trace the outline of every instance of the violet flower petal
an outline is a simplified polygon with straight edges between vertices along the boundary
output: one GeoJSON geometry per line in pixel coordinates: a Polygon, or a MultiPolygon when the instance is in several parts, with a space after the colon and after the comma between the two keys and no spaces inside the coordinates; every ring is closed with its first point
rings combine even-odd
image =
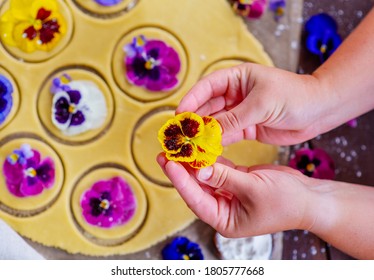
{"type": "Polygon", "coordinates": [[[121,225],[129,221],[133,216],[135,212],[136,206],[135,198],[129,185],[124,180],[119,177],[115,177],[108,180],[102,180],[97,182],[88,190],[83,195],[81,201],[82,213],[87,223],[105,228],[121,225]]]}
{"type": "Polygon", "coordinates": [[[79,102],[81,98],[81,93],[77,90],[71,90],[67,91],[67,92],[70,98],[70,102],[75,104],[79,104],[79,102]]]}
{"type": "Polygon", "coordinates": [[[37,174],[37,178],[43,183],[44,188],[49,188],[53,186],[55,179],[55,174],[54,161],[50,158],[45,158],[36,170],[37,174]]]}
{"type": "Polygon", "coordinates": [[[23,196],[34,196],[39,194],[42,193],[43,189],[43,183],[36,177],[31,177],[25,176],[19,188],[23,196]]]}
{"type": "Polygon", "coordinates": [[[112,6],[116,5],[124,0],[96,0],[94,1],[100,5],[105,6],[112,6]]]}
{"type": "Polygon", "coordinates": [[[13,91],[13,87],[11,83],[5,76],[1,75],[0,76],[0,124],[3,123],[8,116],[11,111],[13,104],[13,99],[12,95],[13,91]]]}
{"type": "Polygon", "coordinates": [[[3,164],[3,174],[7,182],[8,185],[8,183],[10,184],[17,185],[21,184],[23,177],[23,166],[17,162],[18,163],[12,164],[7,160],[5,160],[3,164]]]}
{"type": "Polygon", "coordinates": [[[202,260],[205,258],[204,257],[200,248],[198,244],[190,241],[188,238],[181,236],[173,239],[171,243],[167,244],[163,249],[161,253],[164,260],[202,260]]]}
{"type": "Polygon", "coordinates": [[[85,121],[85,117],[83,113],[81,112],[83,111],[77,111],[76,113],[72,115],[70,125],[72,126],[76,126],[80,125],[85,121]]]}
{"type": "Polygon", "coordinates": [[[65,124],[69,121],[70,117],[69,106],[70,106],[69,101],[66,97],[62,96],[56,100],[54,107],[53,117],[57,122],[61,124],[65,124]]]}

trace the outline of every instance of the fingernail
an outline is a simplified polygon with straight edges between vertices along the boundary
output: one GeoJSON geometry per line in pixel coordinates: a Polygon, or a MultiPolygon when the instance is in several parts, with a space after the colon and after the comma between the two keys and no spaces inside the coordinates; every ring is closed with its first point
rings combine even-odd
{"type": "Polygon", "coordinates": [[[208,167],[200,169],[198,173],[198,179],[202,181],[207,181],[212,176],[213,172],[213,168],[212,166],[208,166],[208,167]]]}

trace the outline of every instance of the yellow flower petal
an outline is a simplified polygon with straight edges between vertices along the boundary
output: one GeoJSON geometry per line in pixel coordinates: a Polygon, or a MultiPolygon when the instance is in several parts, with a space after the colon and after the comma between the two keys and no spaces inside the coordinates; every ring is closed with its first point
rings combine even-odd
{"type": "MultiPolygon", "coordinates": [[[[58,5],[56,0],[36,0],[32,1],[29,2],[32,2],[31,6],[29,9],[30,13],[33,18],[36,18],[38,12],[41,8],[45,8],[43,9],[53,12],[51,13],[58,11],[58,5]]],[[[52,16],[49,17],[53,18],[52,16]]]]}
{"type": "Polygon", "coordinates": [[[181,130],[180,123],[173,118],[173,119],[168,120],[161,128],[158,133],[158,139],[162,146],[163,150],[167,153],[175,154],[179,152],[180,152],[181,149],[186,140],[181,130]]]}
{"type": "Polygon", "coordinates": [[[36,48],[36,42],[38,38],[34,38],[36,39],[30,40],[24,37],[24,32],[30,25],[29,23],[25,22],[21,22],[19,23],[14,25],[13,33],[12,36],[15,43],[18,48],[27,53],[35,52],[36,48]]]}
{"type": "Polygon", "coordinates": [[[199,136],[203,134],[204,128],[204,122],[202,118],[198,115],[194,113],[189,112],[185,112],[180,114],[175,117],[176,121],[178,121],[179,122],[182,129],[183,134],[187,137],[191,139],[199,136]]]}
{"type": "Polygon", "coordinates": [[[190,166],[194,168],[200,168],[212,165],[216,161],[217,157],[221,154],[223,149],[221,143],[222,138],[219,124],[213,117],[201,117],[194,113],[187,112],[176,116],[172,119],[168,120],[159,130],[158,137],[163,149],[166,153],[166,157],[170,160],[189,163],[190,166]]]}
{"type": "Polygon", "coordinates": [[[166,153],[166,155],[167,159],[180,162],[189,162],[187,163],[193,162],[196,158],[198,154],[196,147],[192,144],[194,143],[185,143],[181,148],[179,152],[174,154],[170,153],[166,153]]]}
{"type": "Polygon", "coordinates": [[[30,12],[30,8],[33,2],[34,1],[26,0],[11,0],[10,3],[10,10],[12,14],[16,19],[18,21],[25,21],[29,20],[31,16],[30,12]]]}
{"type": "Polygon", "coordinates": [[[191,140],[197,146],[198,154],[195,161],[189,164],[195,168],[201,168],[209,166],[215,163],[218,156],[222,154],[223,150],[221,143],[222,138],[220,126],[218,122],[214,118],[210,117],[203,117],[204,125],[204,133],[200,136],[191,140]]]}
{"type": "Polygon", "coordinates": [[[1,17],[0,32],[3,43],[11,46],[15,46],[28,54],[37,50],[44,51],[50,51],[59,43],[63,35],[66,33],[67,29],[66,22],[62,15],[58,12],[59,6],[57,0],[11,0],[10,5],[10,9],[1,17]],[[42,8],[50,12],[51,12],[48,18],[43,18],[43,22],[47,22],[52,20],[57,22],[59,26],[58,31],[53,33],[53,37],[50,38],[48,42],[42,42],[40,38],[41,34],[45,34],[45,30],[39,28],[36,21],[39,12],[42,8]],[[30,40],[30,38],[25,38],[25,30],[31,27],[35,27],[37,36],[34,39],[30,40]]]}
{"type": "Polygon", "coordinates": [[[13,34],[14,24],[11,22],[1,22],[0,25],[0,31],[1,39],[3,43],[12,46],[16,46],[16,42],[13,39],[13,34]]]}

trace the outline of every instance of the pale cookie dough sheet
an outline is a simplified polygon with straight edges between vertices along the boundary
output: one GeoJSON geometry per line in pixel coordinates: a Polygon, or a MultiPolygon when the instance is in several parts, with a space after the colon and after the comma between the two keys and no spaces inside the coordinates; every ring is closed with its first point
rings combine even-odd
{"type": "MultiPolygon", "coordinates": [[[[60,186],[57,193],[50,193],[46,200],[31,203],[31,215],[18,203],[8,199],[0,210],[0,216],[24,237],[45,257],[53,259],[74,259],[87,258],[91,255],[133,259],[160,259],[160,251],[170,235],[185,235],[202,245],[204,254],[208,259],[215,258],[212,242],[212,229],[199,221],[191,223],[196,219],[161,172],[154,160],[155,156],[161,149],[157,140],[157,132],[161,123],[171,116],[180,99],[199,78],[215,69],[236,65],[244,61],[251,61],[267,65],[273,64],[255,38],[248,32],[242,19],[234,14],[225,0],[186,1],[160,0],[140,0],[135,2],[126,1],[120,12],[110,10],[110,15],[88,12],[91,8],[84,6],[83,1],[62,1],[71,17],[71,30],[67,32],[68,40],[63,42],[64,48],[48,58],[28,57],[21,61],[18,53],[7,49],[3,44],[0,48],[0,72],[14,82],[15,87],[13,112],[9,122],[0,128],[0,136],[2,163],[6,154],[3,150],[3,146],[10,149],[22,142],[33,141],[41,151],[47,151],[56,159],[60,186]],[[53,128],[49,116],[51,112],[50,97],[46,88],[54,76],[63,72],[97,81],[103,91],[107,103],[108,115],[104,125],[100,129],[72,138],[62,135],[53,128]],[[129,84],[124,78],[120,62],[122,45],[131,42],[132,37],[139,34],[160,38],[177,50],[182,63],[178,86],[169,93],[152,93],[129,84]],[[124,177],[133,188],[140,202],[136,222],[122,231],[104,232],[85,225],[79,215],[78,201],[83,183],[91,184],[102,177],[119,175],[124,177]]],[[[278,148],[250,142],[248,151],[241,164],[252,164],[275,161],[278,148]],[[263,156],[258,156],[258,160],[253,161],[253,155],[258,149],[263,156]]],[[[271,46],[275,63],[278,55],[289,53],[290,57],[295,57],[288,51],[291,43],[288,37],[271,46]]],[[[232,159],[238,158],[238,151],[242,152],[242,146],[226,148],[225,154],[232,159]]],[[[275,28],[267,14],[260,28],[252,27],[259,31],[265,27],[275,28]]],[[[288,15],[284,20],[291,27],[282,34],[292,32],[294,24],[288,15]]],[[[282,61],[280,67],[291,69],[293,64],[282,61]]],[[[266,37],[277,36],[270,31],[266,31],[266,37]]],[[[267,51],[266,39],[264,44],[267,51]]]]}

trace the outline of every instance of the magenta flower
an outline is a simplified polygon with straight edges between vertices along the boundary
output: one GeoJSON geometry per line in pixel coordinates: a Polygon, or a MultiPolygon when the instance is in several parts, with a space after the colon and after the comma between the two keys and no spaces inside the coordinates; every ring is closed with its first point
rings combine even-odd
{"type": "Polygon", "coordinates": [[[53,186],[55,179],[55,172],[54,163],[52,159],[48,157],[42,160],[39,152],[33,149],[27,144],[23,144],[20,149],[13,150],[13,153],[8,156],[4,162],[3,167],[3,172],[8,190],[14,195],[18,197],[34,196],[42,193],[45,188],[49,188],[53,186]]]}
{"type": "Polygon", "coordinates": [[[130,186],[120,177],[114,177],[108,180],[102,180],[97,182],[88,190],[82,195],[81,204],[84,218],[89,224],[105,228],[109,228],[122,225],[128,222],[134,215],[136,208],[136,200],[130,186]]]}
{"type": "Polygon", "coordinates": [[[266,8],[267,1],[265,0],[232,0],[232,6],[235,11],[239,14],[245,17],[252,19],[256,19],[261,17],[264,12],[266,8]]]}
{"type": "Polygon", "coordinates": [[[289,162],[289,166],[300,171],[305,175],[310,177],[322,179],[333,179],[335,176],[335,168],[334,163],[330,156],[322,149],[311,149],[303,148],[296,151],[293,158],[291,158],[289,162]]]}
{"type": "Polygon", "coordinates": [[[171,47],[162,41],[158,40],[148,40],[142,35],[134,38],[132,43],[125,46],[124,50],[126,54],[124,60],[127,78],[130,83],[140,87],[144,87],[148,90],[153,91],[169,91],[176,87],[178,83],[177,75],[179,72],[181,67],[181,63],[177,52],[171,47]]]}
{"type": "Polygon", "coordinates": [[[346,123],[349,127],[356,128],[358,126],[358,122],[356,118],[352,119],[346,123]]]}

